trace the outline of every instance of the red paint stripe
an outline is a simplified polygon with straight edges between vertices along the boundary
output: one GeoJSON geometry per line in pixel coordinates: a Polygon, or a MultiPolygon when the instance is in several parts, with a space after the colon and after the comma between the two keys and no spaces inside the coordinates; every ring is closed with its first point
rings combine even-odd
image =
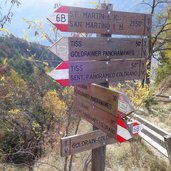
{"type": "Polygon", "coordinates": [[[138,134],[140,133],[136,133],[132,135],[137,136],[140,135],[138,134]]]}
{"type": "Polygon", "coordinates": [[[69,79],[64,79],[66,80],[56,80],[56,82],[57,82],[63,86],[65,86],[63,87],[69,86],[69,79]]]}
{"type": "Polygon", "coordinates": [[[136,126],[140,124],[138,122],[134,122],[133,125],[134,126],[136,126]]]}
{"type": "Polygon", "coordinates": [[[66,32],[68,31],[68,24],[55,24],[55,26],[56,26],[58,30],[66,32]]]}
{"type": "Polygon", "coordinates": [[[122,120],[124,119],[118,118],[117,123],[117,124],[126,129],[127,129],[127,127],[124,121],[122,120]]]}
{"type": "Polygon", "coordinates": [[[58,8],[55,12],[65,13],[69,13],[69,7],[65,6],[62,6],[58,8]]]}
{"type": "Polygon", "coordinates": [[[69,62],[67,61],[63,61],[65,62],[61,62],[56,68],[56,70],[63,69],[69,69],[69,62]]]}
{"type": "Polygon", "coordinates": [[[116,135],[116,140],[121,143],[126,142],[124,141],[128,141],[122,137],[118,135],[116,135]]]}

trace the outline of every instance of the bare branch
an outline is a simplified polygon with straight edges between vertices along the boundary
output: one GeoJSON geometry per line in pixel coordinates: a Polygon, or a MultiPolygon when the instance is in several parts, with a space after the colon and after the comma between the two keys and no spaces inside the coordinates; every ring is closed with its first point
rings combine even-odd
{"type": "Polygon", "coordinates": [[[0,20],[0,28],[4,28],[4,26],[6,22],[10,22],[12,17],[13,17],[13,13],[12,10],[15,5],[18,6],[20,5],[20,2],[17,0],[11,0],[9,10],[8,8],[7,14],[2,15],[4,14],[1,12],[0,13],[0,17],[1,15],[0,20]]]}
{"type": "Polygon", "coordinates": [[[154,53],[157,52],[162,51],[171,50],[171,48],[164,48],[160,49],[157,49],[153,51],[154,53]]]}

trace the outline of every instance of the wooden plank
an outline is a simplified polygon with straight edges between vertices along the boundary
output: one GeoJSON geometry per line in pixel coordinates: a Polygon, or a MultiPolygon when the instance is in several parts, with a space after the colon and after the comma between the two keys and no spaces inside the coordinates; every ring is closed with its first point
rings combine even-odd
{"type": "Polygon", "coordinates": [[[100,129],[108,135],[113,138],[117,135],[116,134],[117,118],[113,115],[98,108],[99,107],[94,106],[86,101],[83,100],[79,98],[74,96],[74,109],[77,114],[81,116],[81,117],[89,122],[95,126],[100,129]]]}
{"type": "Polygon", "coordinates": [[[126,95],[124,93],[100,86],[95,84],[90,84],[92,85],[79,85],[76,87],[75,88],[75,96],[77,96],[81,99],[85,100],[101,109],[114,115],[121,118],[134,111],[134,109],[130,101],[126,95]]]}
{"type": "Polygon", "coordinates": [[[99,83],[107,81],[107,82],[116,81],[130,80],[139,79],[143,79],[145,76],[145,60],[119,60],[115,61],[95,61],[75,62],[70,62],[69,65],[69,84],[71,85],[75,85],[91,83],[99,83]]]}
{"type": "Polygon", "coordinates": [[[150,35],[151,33],[151,15],[149,14],[133,13],[127,12],[115,11],[100,9],[93,9],[83,8],[64,6],[62,6],[55,10],[53,14],[48,17],[48,20],[54,24],[59,30],[69,32],[75,32],[92,33],[113,34],[138,35],[150,35]]]}
{"type": "Polygon", "coordinates": [[[53,70],[49,73],[47,74],[50,76],[57,82],[64,86],[76,85],[92,83],[100,83],[104,82],[121,81],[126,80],[143,79],[145,76],[146,64],[145,66],[146,61],[145,59],[142,59],[138,60],[124,60],[104,61],[87,61],[79,62],[81,61],[75,62],[65,62],[67,61],[62,62],[53,70]]]}
{"type": "Polygon", "coordinates": [[[142,58],[146,58],[148,54],[148,39],[146,38],[143,39],[139,38],[116,38],[98,37],[94,38],[86,37],[88,38],[78,37],[63,37],[52,46],[48,49],[64,61],[75,61],[96,60],[100,60],[119,59],[123,59],[142,58]]]}
{"type": "Polygon", "coordinates": [[[96,130],[88,133],[71,136],[66,137],[62,138],[61,139],[61,157],[62,157],[74,154],[88,150],[94,149],[105,145],[112,144],[116,142],[114,138],[111,138],[106,134],[100,130],[96,130]]]}

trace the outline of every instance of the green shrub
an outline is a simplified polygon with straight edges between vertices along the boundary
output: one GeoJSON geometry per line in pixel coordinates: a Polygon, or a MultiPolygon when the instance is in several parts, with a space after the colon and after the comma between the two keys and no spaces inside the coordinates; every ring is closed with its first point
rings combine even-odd
{"type": "Polygon", "coordinates": [[[9,132],[6,134],[6,138],[1,142],[0,147],[1,150],[4,155],[2,155],[3,157],[4,162],[12,163],[17,164],[28,164],[34,160],[33,155],[29,154],[31,153],[25,153],[27,152],[23,149],[21,149],[22,147],[22,142],[17,132],[9,132]]]}

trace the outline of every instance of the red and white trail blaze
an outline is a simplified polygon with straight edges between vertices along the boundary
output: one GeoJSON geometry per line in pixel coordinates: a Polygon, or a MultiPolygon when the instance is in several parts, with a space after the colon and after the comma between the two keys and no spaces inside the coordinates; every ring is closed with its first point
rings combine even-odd
{"type": "Polygon", "coordinates": [[[138,136],[141,131],[143,128],[142,124],[138,123],[140,122],[134,121],[132,125],[132,129],[128,127],[128,123],[127,125],[126,122],[122,119],[118,119],[117,124],[117,134],[115,139],[119,142],[122,143],[131,139],[136,136],[138,136]]]}
{"type": "Polygon", "coordinates": [[[55,80],[55,81],[59,83],[63,86],[69,86],[69,62],[65,61],[67,62],[63,62],[61,63],[54,69],[49,73],[47,74],[55,80]]]}

